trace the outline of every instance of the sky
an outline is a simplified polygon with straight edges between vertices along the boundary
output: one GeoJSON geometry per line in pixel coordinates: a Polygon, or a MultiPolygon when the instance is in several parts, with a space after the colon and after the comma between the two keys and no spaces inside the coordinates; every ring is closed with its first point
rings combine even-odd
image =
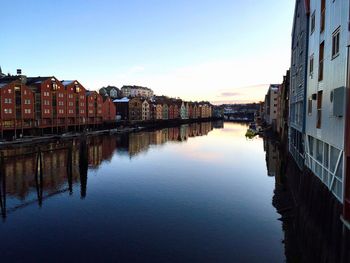
{"type": "Polygon", "coordinates": [[[0,0],[0,65],[4,73],[15,74],[18,67],[27,76],[54,76],[62,80],[78,79],[87,89],[95,90],[108,85],[120,87],[124,85],[139,85],[151,88],[158,95],[164,95],[181,98],[185,100],[206,100],[215,104],[255,102],[262,100],[270,83],[281,83],[290,63],[291,34],[294,8],[294,0],[123,0],[0,0]]]}

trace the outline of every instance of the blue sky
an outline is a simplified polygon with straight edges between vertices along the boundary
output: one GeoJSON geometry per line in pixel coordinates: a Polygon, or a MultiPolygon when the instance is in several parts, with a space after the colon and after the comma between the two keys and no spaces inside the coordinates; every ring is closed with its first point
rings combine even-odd
{"type": "Polygon", "coordinates": [[[54,75],[61,79],[77,79],[89,89],[97,89],[107,84],[119,86],[126,84],[134,84],[147,86],[153,89],[156,93],[196,100],[207,100],[215,102],[258,101],[264,95],[267,83],[279,83],[290,64],[290,44],[294,5],[294,0],[185,0],[170,1],[150,0],[130,0],[126,1],[110,0],[14,0],[8,1],[0,0],[1,11],[0,64],[4,72],[15,73],[16,68],[21,68],[25,74],[32,76],[54,75]]]}

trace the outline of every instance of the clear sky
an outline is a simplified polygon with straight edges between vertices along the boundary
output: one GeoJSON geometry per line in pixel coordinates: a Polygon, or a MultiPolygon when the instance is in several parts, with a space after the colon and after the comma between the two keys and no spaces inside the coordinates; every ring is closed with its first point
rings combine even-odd
{"type": "Polygon", "coordinates": [[[294,0],[29,0],[0,0],[0,65],[5,73],[15,73],[17,68],[21,68],[24,74],[31,76],[53,75],[60,79],[77,79],[87,88],[96,90],[105,85],[142,85],[152,88],[156,94],[178,97],[188,100],[208,100],[214,103],[257,101],[262,100],[268,83],[280,83],[290,63],[290,45],[294,6],[294,0]]]}

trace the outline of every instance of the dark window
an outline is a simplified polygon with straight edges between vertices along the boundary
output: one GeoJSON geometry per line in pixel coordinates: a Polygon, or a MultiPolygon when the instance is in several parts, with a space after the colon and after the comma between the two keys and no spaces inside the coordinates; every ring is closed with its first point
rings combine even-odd
{"type": "Polygon", "coordinates": [[[323,71],[324,65],[324,43],[323,41],[320,45],[319,52],[319,75],[318,80],[321,81],[323,80],[323,73],[324,69],[323,71]]]}
{"type": "Polygon", "coordinates": [[[332,58],[334,58],[339,54],[339,50],[340,34],[340,28],[339,28],[333,33],[332,40],[332,58]]]}
{"type": "Polygon", "coordinates": [[[316,24],[315,19],[315,10],[312,14],[311,21],[311,34],[314,32],[315,28],[315,22],[316,24]]]}
{"type": "Polygon", "coordinates": [[[308,114],[311,115],[312,113],[312,100],[311,96],[308,100],[308,114]]]}
{"type": "Polygon", "coordinates": [[[325,27],[325,19],[326,9],[325,0],[321,0],[321,14],[320,29],[321,34],[324,31],[325,27]]]}
{"type": "Polygon", "coordinates": [[[311,54],[309,63],[310,65],[309,69],[309,73],[312,77],[313,74],[314,66],[314,55],[312,55],[311,54]]]}
{"type": "Polygon", "coordinates": [[[322,103],[323,91],[318,91],[317,96],[317,121],[316,128],[320,129],[321,128],[322,112],[322,103]]]}

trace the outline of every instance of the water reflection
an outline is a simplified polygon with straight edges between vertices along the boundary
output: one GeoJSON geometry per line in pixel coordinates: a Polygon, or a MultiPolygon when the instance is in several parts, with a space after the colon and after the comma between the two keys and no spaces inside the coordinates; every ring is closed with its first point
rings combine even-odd
{"type": "Polygon", "coordinates": [[[300,172],[295,163],[289,157],[285,150],[275,141],[271,139],[264,139],[264,146],[266,154],[266,163],[269,176],[275,176],[275,188],[272,202],[277,211],[281,216],[282,226],[284,233],[284,243],[286,262],[333,262],[346,263],[350,262],[350,232],[342,223],[340,219],[341,211],[341,206],[316,177],[307,173],[300,172]]]}
{"type": "MultiPolygon", "coordinates": [[[[41,207],[44,200],[53,196],[67,192],[71,195],[73,194],[74,185],[80,184],[80,196],[83,200],[87,196],[88,173],[88,169],[93,170],[98,169],[102,162],[110,162],[115,151],[120,154],[126,154],[131,158],[135,157],[143,152],[147,152],[152,145],[160,145],[170,142],[180,143],[187,140],[189,137],[193,137],[206,135],[213,130],[213,125],[211,122],[204,122],[162,129],[158,130],[108,136],[80,137],[82,138],[43,145],[35,148],[31,147],[26,147],[6,149],[1,150],[0,195],[1,214],[4,219],[11,213],[19,209],[36,203],[41,207]]],[[[218,128],[223,127],[223,122],[216,122],[214,126],[218,128]]]]}

